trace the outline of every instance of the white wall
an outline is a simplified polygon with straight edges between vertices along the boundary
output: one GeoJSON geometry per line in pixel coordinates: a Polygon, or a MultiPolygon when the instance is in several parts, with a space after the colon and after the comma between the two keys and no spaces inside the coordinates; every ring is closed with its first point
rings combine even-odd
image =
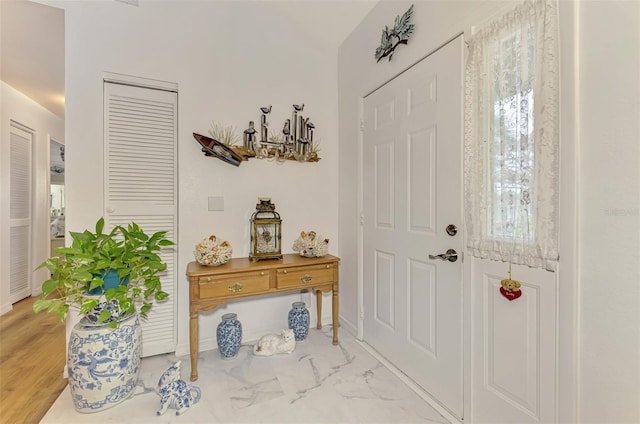
{"type": "Polygon", "coordinates": [[[580,317],[580,359],[579,363],[580,393],[579,419],[584,422],[640,422],[640,276],[640,1],[592,1],[580,3],[580,62],[579,77],[580,112],[579,157],[580,161],[579,182],[580,291],[579,299],[580,317]]]}
{"type": "MultiPolygon", "coordinates": [[[[9,299],[9,254],[10,250],[9,235],[10,155],[10,121],[13,120],[35,131],[34,139],[32,163],[34,171],[33,187],[34,200],[32,210],[34,224],[32,230],[32,267],[34,268],[48,257],[50,244],[48,191],[49,177],[49,137],[64,142],[64,120],[52,113],[4,82],[0,81],[0,113],[1,117],[0,134],[0,287],[0,315],[12,309],[9,299]]],[[[32,273],[32,294],[41,293],[40,285],[47,277],[46,268],[32,273]]]]}
{"type": "MultiPolygon", "coordinates": [[[[141,2],[138,8],[114,1],[80,2],[59,2],[66,9],[67,171],[67,226],[69,230],[89,229],[103,212],[102,139],[102,77],[106,71],[178,83],[179,203],[178,253],[178,354],[188,353],[188,282],[184,274],[196,242],[210,234],[229,240],[238,258],[249,254],[249,219],[259,196],[271,196],[283,220],[283,252],[289,252],[300,231],[313,229],[331,239],[330,253],[338,254],[337,42],[328,43],[305,32],[304,20],[292,21],[267,2],[141,2]],[[191,132],[207,133],[213,121],[235,126],[239,132],[247,128],[249,119],[259,123],[259,107],[274,104],[269,120],[273,130],[280,131],[293,103],[305,103],[304,114],[314,122],[321,149],[319,163],[276,163],[253,159],[237,168],[202,154],[191,132]],[[207,196],[223,196],[225,211],[207,212],[207,196]]],[[[245,331],[244,341],[256,338],[264,332],[286,327],[286,317],[292,301],[300,299],[300,295],[293,294],[240,301],[200,315],[201,350],[215,346],[215,329],[222,313],[236,311],[245,331]]],[[[325,317],[330,318],[330,302],[325,302],[325,317]]],[[[312,7],[304,19],[315,19],[312,7]]],[[[301,298],[309,304],[310,295],[301,298]]]]}
{"type": "MultiPolygon", "coordinates": [[[[559,317],[558,420],[562,422],[639,422],[640,370],[639,216],[640,176],[639,172],[640,100],[640,3],[631,1],[605,1],[575,2],[560,0],[562,110],[562,163],[561,260],[558,284],[559,317]]],[[[487,19],[505,7],[515,6],[516,2],[471,1],[415,1],[414,13],[420,23],[407,46],[399,47],[391,62],[384,60],[376,65],[373,54],[379,42],[381,29],[409,7],[412,2],[380,2],[343,44],[339,52],[339,83],[340,189],[339,229],[341,258],[341,299],[345,324],[357,328],[358,235],[359,231],[358,177],[359,137],[359,99],[455,35],[487,19]]]]}

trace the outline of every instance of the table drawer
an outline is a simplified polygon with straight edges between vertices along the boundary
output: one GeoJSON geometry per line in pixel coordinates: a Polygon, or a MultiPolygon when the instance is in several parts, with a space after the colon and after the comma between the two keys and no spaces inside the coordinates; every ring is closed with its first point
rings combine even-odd
{"type": "Polygon", "coordinates": [[[265,271],[257,271],[249,273],[229,274],[219,276],[203,277],[199,278],[200,294],[200,299],[220,297],[225,297],[265,292],[269,290],[269,272],[265,271]]]}
{"type": "Polygon", "coordinates": [[[328,264],[324,265],[321,265],[309,267],[305,267],[301,269],[296,268],[282,269],[277,270],[277,288],[303,287],[306,286],[312,287],[319,284],[329,283],[333,282],[334,273],[333,264],[328,264]]]}

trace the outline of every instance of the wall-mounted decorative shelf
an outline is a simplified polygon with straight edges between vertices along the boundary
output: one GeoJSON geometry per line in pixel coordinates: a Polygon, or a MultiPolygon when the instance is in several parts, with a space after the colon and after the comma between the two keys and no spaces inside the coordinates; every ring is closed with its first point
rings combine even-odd
{"type": "Polygon", "coordinates": [[[293,149],[289,150],[288,146],[275,142],[262,143],[262,147],[256,151],[249,150],[243,147],[238,147],[234,146],[233,150],[243,158],[243,160],[248,160],[249,158],[268,159],[272,159],[281,162],[288,160],[292,160],[302,162],[318,162],[320,159],[316,152],[311,152],[301,153],[293,149]]]}
{"type": "Polygon", "coordinates": [[[291,160],[301,162],[318,162],[320,159],[316,152],[306,152],[302,153],[290,148],[290,146],[281,142],[263,142],[257,151],[250,150],[242,146],[229,146],[219,141],[197,133],[193,133],[193,136],[200,145],[205,156],[216,157],[225,162],[238,167],[242,161],[247,161],[251,158],[274,160],[281,162],[291,160]]]}
{"type": "Polygon", "coordinates": [[[314,135],[315,125],[302,115],[304,104],[293,106],[292,118],[285,120],[281,136],[273,133],[268,137],[268,123],[266,118],[271,112],[272,106],[261,107],[260,141],[257,138],[253,120],[249,122],[249,128],[243,132],[243,146],[234,145],[238,138],[231,127],[225,128],[217,124],[213,124],[213,130],[209,131],[212,137],[208,137],[197,133],[193,133],[194,138],[200,144],[205,155],[215,157],[238,167],[242,161],[246,161],[250,158],[267,159],[274,160],[280,163],[290,160],[301,162],[316,162],[320,160],[317,145],[314,141],[314,135]]]}

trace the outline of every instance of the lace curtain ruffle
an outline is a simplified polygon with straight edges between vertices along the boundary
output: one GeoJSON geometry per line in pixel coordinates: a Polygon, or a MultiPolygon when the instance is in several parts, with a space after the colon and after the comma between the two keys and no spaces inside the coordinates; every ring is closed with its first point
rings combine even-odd
{"type": "Polygon", "coordinates": [[[469,39],[469,51],[465,73],[465,215],[469,253],[477,257],[504,261],[553,270],[558,259],[559,157],[559,96],[557,4],[550,0],[528,1],[503,17],[482,29],[469,39]]]}

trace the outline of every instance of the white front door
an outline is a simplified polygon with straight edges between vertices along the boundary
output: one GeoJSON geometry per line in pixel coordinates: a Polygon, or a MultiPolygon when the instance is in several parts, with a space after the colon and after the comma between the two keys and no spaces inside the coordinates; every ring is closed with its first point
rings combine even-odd
{"type": "Polygon", "coordinates": [[[364,201],[364,340],[405,373],[454,415],[461,419],[463,412],[462,277],[462,209],[461,202],[463,43],[460,36],[365,98],[364,103],[363,187],[364,201]],[[434,257],[454,249],[458,256],[455,262],[434,257]],[[446,232],[448,225],[456,226],[457,232],[451,235],[446,232]]]}

